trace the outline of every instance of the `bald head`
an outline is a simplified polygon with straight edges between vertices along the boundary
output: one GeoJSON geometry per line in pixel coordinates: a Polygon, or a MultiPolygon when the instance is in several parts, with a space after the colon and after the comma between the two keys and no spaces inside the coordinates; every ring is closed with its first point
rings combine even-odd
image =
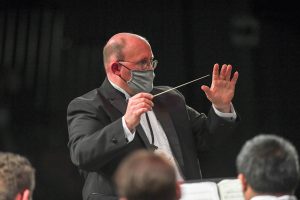
{"type": "Polygon", "coordinates": [[[144,43],[145,43],[150,46],[147,40],[143,37],[136,34],[128,33],[118,33],[111,37],[107,43],[106,44],[103,50],[103,60],[105,68],[107,67],[109,62],[112,60],[124,60],[125,58],[124,51],[129,48],[138,41],[144,43]]]}

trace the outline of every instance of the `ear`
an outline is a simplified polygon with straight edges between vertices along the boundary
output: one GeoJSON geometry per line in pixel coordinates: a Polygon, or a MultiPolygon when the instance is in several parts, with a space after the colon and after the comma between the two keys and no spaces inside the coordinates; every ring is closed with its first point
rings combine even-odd
{"type": "Polygon", "coordinates": [[[240,180],[242,187],[243,192],[245,192],[247,189],[248,184],[247,183],[246,177],[244,176],[245,175],[240,173],[238,176],[239,181],[240,180]]]}
{"type": "Polygon", "coordinates": [[[180,184],[181,184],[178,180],[176,183],[176,199],[180,200],[179,199],[181,198],[181,189],[180,184]]]}
{"type": "Polygon", "coordinates": [[[120,65],[116,62],[115,62],[111,64],[111,69],[114,74],[119,75],[120,75],[120,71],[121,69],[120,65]]]}
{"type": "Polygon", "coordinates": [[[15,200],[22,200],[22,194],[20,193],[19,192],[15,198],[15,200]]]}
{"type": "Polygon", "coordinates": [[[15,200],[29,200],[30,198],[30,190],[26,189],[21,193],[18,193],[16,197],[15,196],[15,200]]]}
{"type": "Polygon", "coordinates": [[[25,189],[23,193],[23,196],[22,200],[30,200],[31,194],[31,193],[29,189],[25,189]]]}

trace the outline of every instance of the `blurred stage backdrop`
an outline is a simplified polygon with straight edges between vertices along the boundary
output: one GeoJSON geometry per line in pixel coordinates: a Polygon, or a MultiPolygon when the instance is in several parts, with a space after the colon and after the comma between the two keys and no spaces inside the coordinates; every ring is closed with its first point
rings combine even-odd
{"type": "MultiPolygon", "coordinates": [[[[291,0],[287,0],[280,3],[269,0],[166,0],[156,1],[134,0],[93,0],[89,1],[69,0],[0,0],[0,150],[17,152],[28,157],[37,170],[37,182],[34,199],[52,200],[81,199],[82,181],[76,169],[71,162],[67,145],[68,137],[66,121],[66,109],[70,100],[99,86],[105,77],[102,62],[102,49],[106,41],[114,34],[120,32],[133,32],[146,37],[152,46],[155,57],[160,61],[156,73],[155,85],[175,86],[198,77],[211,73],[214,63],[231,63],[240,74],[233,103],[242,120],[239,130],[219,148],[204,155],[201,159],[202,172],[205,178],[236,176],[235,166],[235,157],[245,140],[261,132],[277,134],[288,138],[300,149],[300,101],[299,97],[300,61],[300,40],[299,7],[291,0]]],[[[202,84],[210,84],[210,79],[178,89],[185,95],[187,103],[199,111],[207,113],[210,105],[200,88],[202,84]]]]}

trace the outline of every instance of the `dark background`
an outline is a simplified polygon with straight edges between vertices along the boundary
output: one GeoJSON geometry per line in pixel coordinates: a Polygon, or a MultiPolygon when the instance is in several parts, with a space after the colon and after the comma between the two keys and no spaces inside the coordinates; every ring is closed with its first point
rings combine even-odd
{"type": "MultiPolygon", "coordinates": [[[[175,86],[198,77],[211,73],[214,63],[231,63],[240,74],[233,103],[242,119],[241,125],[232,138],[227,139],[220,148],[204,155],[201,159],[202,172],[205,178],[236,176],[235,165],[235,158],[244,141],[261,132],[281,135],[293,142],[299,152],[300,144],[300,122],[298,114],[300,110],[299,96],[300,62],[300,20],[299,7],[291,0],[278,2],[269,0],[171,0],[167,1],[123,0],[74,1],[68,0],[0,0],[0,150],[17,152],[28,157],[37,170],[37,182],[34,199],[54,200],[66,199],[81,200],[82,181],[76,169],[71,163],[67,147],[68,137],[66,122],[66,109],[70,100],[99,86],[105,77],[102,65],[102,49],[106,41],[114,34],[120,32],[133,32],[146,37],[151,43],[155,57],[160,61],[156,73],[155,85],[175,86]]],[[[201,112],[207,113],[210,105],[200,88],[202,83],[196,83],[179,89],[185,96],[188,104],[201,112]]],[[[210,78],[202,82],[209,85],[210,78]]]]}

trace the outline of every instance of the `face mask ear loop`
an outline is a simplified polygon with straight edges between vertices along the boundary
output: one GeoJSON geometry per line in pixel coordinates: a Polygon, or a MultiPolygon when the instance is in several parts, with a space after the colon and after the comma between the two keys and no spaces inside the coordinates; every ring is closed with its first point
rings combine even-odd
{"type": "Polygon", "coordinates": [[[126,81],[123,77],[120,76],[122,75],[118,75],[122,80],[128,84],[128,81],[129,83],[132,79],[133,74],[132,76],[132,70],[127,67],[124,65],[118,62],[118,64],[119,64],[123,67],[124,67],[128,70],[130,71],[131,75],[131,76],[130,80],[126,81]]]}
{"type": "Polygon", "coordinates": [[[127,82],[124,78],[119,75],[116,76],[119,76],[124,82],[128,83],[127,82]]]}

